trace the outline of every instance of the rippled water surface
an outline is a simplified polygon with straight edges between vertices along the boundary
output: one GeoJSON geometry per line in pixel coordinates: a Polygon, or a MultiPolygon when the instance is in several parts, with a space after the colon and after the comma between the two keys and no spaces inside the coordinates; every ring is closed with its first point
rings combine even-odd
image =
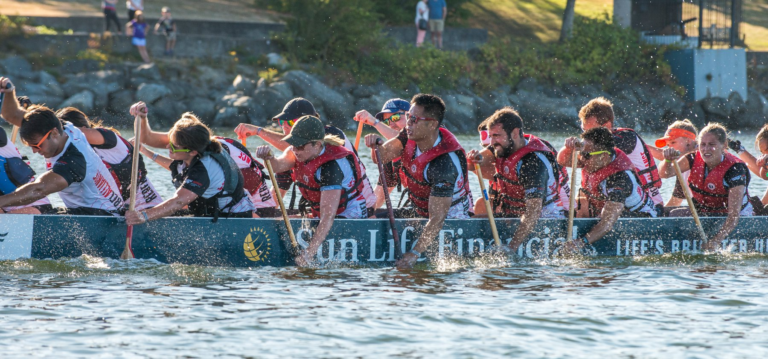
{"type": "MultiPolygon", "coordinates": [[[[390,268],[332,267],[318,269],[274,268],[235,269],[187,266],[144,260],[123,261],[89,257],[58,260],[24,260],[0,262],[0,340],[3,357],[190,357],[194,358],[325,357],[466,357],[595,358],[759,358],[767,355],[768,282],[765,256],[707,256],[669,255],[661,257],[600,259],[588,261],[519,262],[490,257],[473,261],[445,261],[409,272],[399,272],[390,268]]],[[[149,162],[150,177],[165,197],[173,191],[168,173],[149,162]]],[[[753,180],[750,190],[762,193],[766,183],[753,180]]],[[[377,172],[365,150],[363,156],[374,179],[377,172]]],[[[468,148],[476,147],[476,137],[461,137],[468,148]]],[[[558,147],[562,142],[562,136],[546,136],[558,147]]],[[[32,155],[36,169],[42,170],[41,157],[32,155]]],[[[261,143],[249,140],[251,149],[261,143]]]]}

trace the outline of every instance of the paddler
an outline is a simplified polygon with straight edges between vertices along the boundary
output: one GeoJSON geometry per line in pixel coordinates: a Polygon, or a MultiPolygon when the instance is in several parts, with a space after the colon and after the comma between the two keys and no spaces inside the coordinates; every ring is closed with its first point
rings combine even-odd
{"type": "Polygon", "coordinates": [[[325,240],[333,224],[335,218],[360,219],[369,217],[368,208],[364,194],[363,174],[357,156],[350,150],[344,146],[344,141],[340,138],[326,133],[325,127],[319,118],[312,116],[305,116],[298,119],[293,125],[289,135],[282,138],[290,146],[280,157],[273,157],[269,146],[257,147],[256,156],[270,162],[275,172],[293,171],[294,180],[311,211],[312,217],[321,219],[306,249],[295,259],[298,266],[307,266],[313,261],[321,245],[325,240]]]}
{"type": "MultiPolygon", "coordinates": [[[[410,104],[408,101],[398,98],[387,100],[380,111],[373,117],[367,110],[360,110],[355,115],[353,120],[365,123],[373,127],[387,140],[394,138],[405,128],[405,114],[410,110],[410,104]]],[[[400,189],[402,186],[401,175],[401,160],[398,158],[383,165],[384,171],[380,176],[385,176],[389,194],[396,188],[400,189]]],[[[376,202],[374,208],[379,208],[385,203],[384,192],[380,178],[374,191],[376,196],[376,202]]]]}
{"type": "MultiPolygon", "coordinates": [[[[608,128],[613,134],[616,146],[625,153],[635,167],[642,182],[642,186],[649,192],[659,216],[663,213],[663,201],[660,191],[661,183],[656,164],[652,156],[651,151],[661,151],[652,146],[647,145],[634,130],[627,128],[614,128],[614,114],[612,102],[600,96],[590,101],[580,109],[579,115],[582,130],[586,131],[598,127],[608,128]]],[[[572,157],[572,148],[564,147],[558,153],[558,161],[561,165],[568,166],[572,157]]]]}
{"type": "MultiPolygon", "coordinates": [[[[398,268],[410,268],[430,246],[443,226],[445,219],[469,219],[473,202],[468,180],[467,160],[464,150],[454,135],[442,126],[446,109],[443,100],[437,96],[428,94],[417,94],[412,98],[410,110],[406,114],[406,129],[395,138],[390,139],[380,146],[381,158],[385,163],[401,156],[405,177],[405,183],[413,208],[396,209],[396,216],[408,218],[425,218],[429,219],[418,241],[411,251],[403,254],[396,264],[398,268]]],[[[365,137],[366,146],[372,148],[382,141],[378,135],[370,134],[365,137]]]]}
{"type": "MultiPolygon", "coordinates": [[[[62,121],[71,123],[83,133],[91,146],[106,165],[119,187],[124,202],[128,203],[130,196],[129,190],[130,186],[132,165],[134,146],[120,135],[118,131],[112,128],[102,126],[102,124],[91,121],[86,114],[72,106],[56,111],[56,116],[62,121]]],[[[137,189],[136,210],[142,210],[153,207],[163,202],[161,196],[147,176],[147,171],[142,157],[139,157],[139,171],[137,189]]]]}
{"type": "MultiPolygon", "coordinates": [[[[245,123],[241,123],[236,127],[235,132],[239,138],[244,138],[256,135],[283,153],[291,146],[284,140],[285,136],[290,134],[293,126],[298,119],[307,116],[320,117],[313,104],[305,98],[297,97],[286,103],[282,112],[271,119],[277,123],[282,130],[282,134],[268,130],[265,128],[245,123]]],[[[365,167],[358,157],[357,161],[360,167],[359,171],[363,174],[364,195],[369,209],[370,215],[373,215],[376,202],[376,198],[369,180],[367,176],[365,167]]],[[[342,140],[346,148],[353,152],[356,157],[358,156],[357,152],[342,130],[336,127],[329,125],[324,125],[324,129],[327,135],[334,136],[342,140]]],[[[291,172],[280,173],[276,172],[280,194],[284,195],[294,182],[291,172]]],[[[299,208],[303,212],[306,208],[306,202],[302,201],[299,208]]],[[[292,156],[291,151],[288,151],[288,156],[292,156]]]]}
{"type": "Polygon", "coordinates": [[[711,123],[702,129],[698,136],[698,151],[681,156],[676,150],[669,148],[664,150],[665,161],[660,165],[660,174],[664,179],[676,175],[671,162],[676,160],[682,172],[690,170],[688,183],[696,210],[700,216],[727,216],[726,220],[721,229],[705,244],[704,249],[713,250],[719,247],[722,241],[736,226],[740,216],[753,216],[753,208],[748,199],[748,188],[750,176],[747,166],[742,160],[726,151],[727,141],[727,130],[721,124],[711,123]]]}
{"type": "Polygon", "coordinates": [[[565,149],[581,151],[578,166],[582,168],[582,190],[587,198],[586,208],[587,216],[582,209],[580,217],[597,217],[601,219],[584,237],[571,239],[566,245],[566,249],[576,252],[586,250],[594,243],[611,231],[619,217],[633,217],[646,218],[657,217],[657,211],[648,193],[642,186],[641,181],[632,162],[622,150],[616,147],[615,138],[609,129],[602,127],[595,127],[584,132],[580,139],[572,137],[565,140],[565,149]]]}
{"type": "MultiPolygon", "coordinates": [[[[656,140],[655,145],[656,148],[662,149],[668,146],[683,154],[694,152],[697,148],[696,134],[698,133],[698,129],[687,119],[676,121],[669,125],[663,137],[656,140]]],[[[681,184],[677,179],[674,190],[670,199],[665,205],[665,207],[675,207],[683,205],[685,198],[681,184]]],[[[682,173],[685,182],[683,185],[687,186],[687,179],[689,175],[689,170],[682,173]]],[[[664,160],[663,153],[659,153],[658,158],[654,153],[654,157],[659,160],[664,160]]]]}
{"type": "Polygon", "coordinates": [[[112,176],[100,158],[87,142],[85,136],[80,130],[70,123],[63,124],[51,109],[43,106],[33,105],[24,111],[17,102],[13,85],[7,78],[0,78],[0,87],[6,96],[2,109],[2,117],[12,124],[21,127],[19,132],[22,142],[32,148],[33,153],[38,153],[45,158],[47,171],[33,181],[21,186],[14,191],[0,197],[0,208],[19,207],[39,203],[52,193],[58,193],[66,207],[57,211],[62,214],[83,215],[119,215],[123,209],[123,200],[119,189],[112,176]]]}
{"type": "MultiPolygon", "coordinates": [[[[189,211],[196,217],[212,217],[215,223],[219,217],[234,218],[252,218],[254,206],[248,193],[244,188],[244,180],[242,174],[234,161],[222,148],[221,144],[212,134],[211,130],[190,112],[182,115],[167,134],[168,141],[166,145],[169,151],[168,157],[153,154],[153,160],[164,168],[171,171],[173,184],[176,189],[175,195],[153,208],[126,212],[126,221],[128,225],[137,225],[161,218],[174,215],[188,206],[189,211]]],[[[140,116],[143,124],[147,122],[148,110],[143,101],[131,106],[130,113],[133,117],[140,116]]]]}
{"type": "MultiPolygon", "coordinates": [[[[479,163],[486,178],[495,180],[497,198],[494,204],[494,217],[499,218],[522,218],[508,247],[514,252],[517,251],[518,246],[527,238],[540,218],[564,218],[561,195],[566,197],[569,193],[560,191],[569,186],[567,171],[556,162],[557,154],[547,142],[531,134],[523,134],[523,121],[518,112],[508,106],[497,111],[482,123],[488,128],[491,146],[480,151],[474,150],[470,151],[467,156],[471,161],[479,163]],[[477,156],[482,155],[481,161],[477,156]]],[[[568,202],[568,197],[563,200],[568,202]]]]}

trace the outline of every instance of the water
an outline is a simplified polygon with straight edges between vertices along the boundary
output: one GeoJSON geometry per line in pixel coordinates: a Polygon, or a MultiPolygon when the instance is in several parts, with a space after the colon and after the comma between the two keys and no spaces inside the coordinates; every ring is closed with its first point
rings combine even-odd
{"type": "MultiPolygon", "coordinates": [[[[584,261],[504,262],[485,260],[440,263],[405,273],[388,268],[329,267],[318,270],[290,268],[231,269],[162,264],[151,260],[123,261],[90,257],[56,260],[25,260],[0,262],[0,340],[3,357],[189,357],[193,358],[330,357],[458,357],[591,358],[595,357],[640,358],[692,357],[697,358],[758,358],[768,353],[765,322],[768,316],[766,257],[757,255],[695,256],[678,254],[649,258],[615,258],[584,261]]],[[[149,177],[167,199],[173,191],[168,173],[148,160],[149,177]]],[[[754,180],[749,190],[760,195],[766,188],[764,181],[754,180]]],[[[372,178],[378,177],[367,150],[362,154],[372,178]]],[[[475,136],[460,137],[469,149],[477,146],[475,136]]],[[[558,146],[564,136],[542,136],[558,146]]],[[[39,155],[31,155],[37,170],[43,169],[39,155]]],[[[670,184],[664,184],[665,199],[671,192],[670,184]]],[[[261,143],[251,138],[250,149],[261,143]]],[[[473,179],[473,192],[480,193],[473,179]]]]}

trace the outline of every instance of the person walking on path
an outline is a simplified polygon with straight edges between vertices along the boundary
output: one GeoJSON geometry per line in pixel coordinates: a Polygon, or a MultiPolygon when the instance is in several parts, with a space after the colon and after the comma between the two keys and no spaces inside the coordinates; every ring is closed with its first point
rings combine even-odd
{"type": "Polygon", "coordinates": [[[116,5],[118,0],[102,0],[102,6],[105,18],[105,32],[110,31],[110,25],[112,21],[115,25],[115,27],[118,34],[122,34],[122,26],[120,25],[116,10],[116,5]]]}
{"type": "Polygon", "coordinates": [[[142,11],[137,11],[135,15],[135,19],[130,21],[126,26],[126,33],[128,36],[132,36],[132,44],[137,47],[142,58],[145,63],[150,63],[151,61],[146,49],[146,32],[148,24],[145,21],[142,11]]]}
{"type": "Polygon", "coordinates": [[[447,5],[445,0],[427,0],[429,22],[429,28],[433,45],[439,49],[443,49],[443,41],[442,34],[444,30],[445,19],[447,14],[447,5]]]}
{"type": "Polygon", "coordinates": [[[172,17],[169,7],[162,7],[161,17],[157,23],[154,28],[154,34],[157,35],[160,28],[162,28],[163,32],[166,37],[166,45],[165,56],[172,56],[175,47],[176,39],[176,25],[175,21],[172,17]]]}
{"type": "Polygon", "coordinates": [[[143,11],[144,7],[143,6],[143,0],[127,0],[126,5],[128,13],[128,21],[131,21],[135,19],[136,13],[138,11],[143,11]]]}
{"type": "Polygon", "coordinates": [[[417,35],[416,46],[421,47],[423,43],[426,33],[426,31],[429,27],[428,23],[429,19],[429,8],[427,4],[427,0],[419,0],[416,7],[416,12],[415,23],[417,31],[417,35]]]}

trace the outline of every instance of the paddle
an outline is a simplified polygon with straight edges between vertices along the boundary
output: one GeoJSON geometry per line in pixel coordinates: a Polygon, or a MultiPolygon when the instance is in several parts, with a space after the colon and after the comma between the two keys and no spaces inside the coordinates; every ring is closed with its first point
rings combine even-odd
{"type": "Polygon", "coordinates": [[[355,146],[354,146],[356,151],[358,150],[361,137],[364,125],[364,123],[363,121],[359,121],[358,123],[358,127],[355,142],[355,146]]]}
{"type": "Polygon", "coordinates": [[[697,212],[692,200],[692,196],[689,188],[684,180],[683,176],[677,161],[672,161],[676,174],[677,179],[681,187],[682,188],[690,210],[698,229],[700,237],[702,237],[703,243],[707,243],[708,239],[706,234],[704,231],[697,212]]]}
{"type": "Polygon", "coordinates": [[[283,200],[282,196],[280,196],[280,191],[277,182],[276,177],[271,164],[269,160],[265,159],[264,161],[268,171],[278,203],[280,207],[282,214],[289,236],[292,246],[294,250],[298,251],[298,245],[295,238],[293,230],[291,226],[285,206],[283,200]]]}
{"type": "Polygon", "coordinates": [[[395,248],[395,253],[396,259],[400,259],[401,254],[399,234],[397,230],[392,204],[390,199],[388,186],[383,165],[380,154],[379,145],[381,145],[383,141],[379,138],[377,141],[377,145],[374,150],[379,171],[384,194],[386,206],[387,206],[389,221],[392,232],[395,248]]]}
{"type": "Polygon", "coordinates": [[[573,225],[575,213],[576,185],[576,171],[578,160],[578,155],[579,151],[573,150],[572,157],[572,168],[570,188],[569,211],[567,233],[566,241],[569,241],[573,239],[573,225]]]}
{"type": "MultiPolygon", "coordinates": [[[[490,202],[488,193],[485,187],[484,181],[481,169],[479,163],[475,161],[475,169],[479,180],[480,186],[489,220],[491,229],[495,244],[497,247],[501,247],[501,244],[498,233],[493,214],[493,210],[490,202]]],[[[478,161],[482,161],[482,157],[483,156],[479,155],[476,157],[478,161]]]]}
{"type": "MultiPolygon", "coordinates": [[[[141,118],[137,115],[135,119],[134,128],[135,133],[134,140],[134,147],[132,156],[131,177],[130,188],[129,211],[134,211],[136,202],[137,188],[139,173],[139,168],[141,144],[141,118]]],[[[133,226],[129,224],[127,231],[125,247],[121,255],[121,259],[131,259],[135,257],[132,248],[133,226]]]]}

